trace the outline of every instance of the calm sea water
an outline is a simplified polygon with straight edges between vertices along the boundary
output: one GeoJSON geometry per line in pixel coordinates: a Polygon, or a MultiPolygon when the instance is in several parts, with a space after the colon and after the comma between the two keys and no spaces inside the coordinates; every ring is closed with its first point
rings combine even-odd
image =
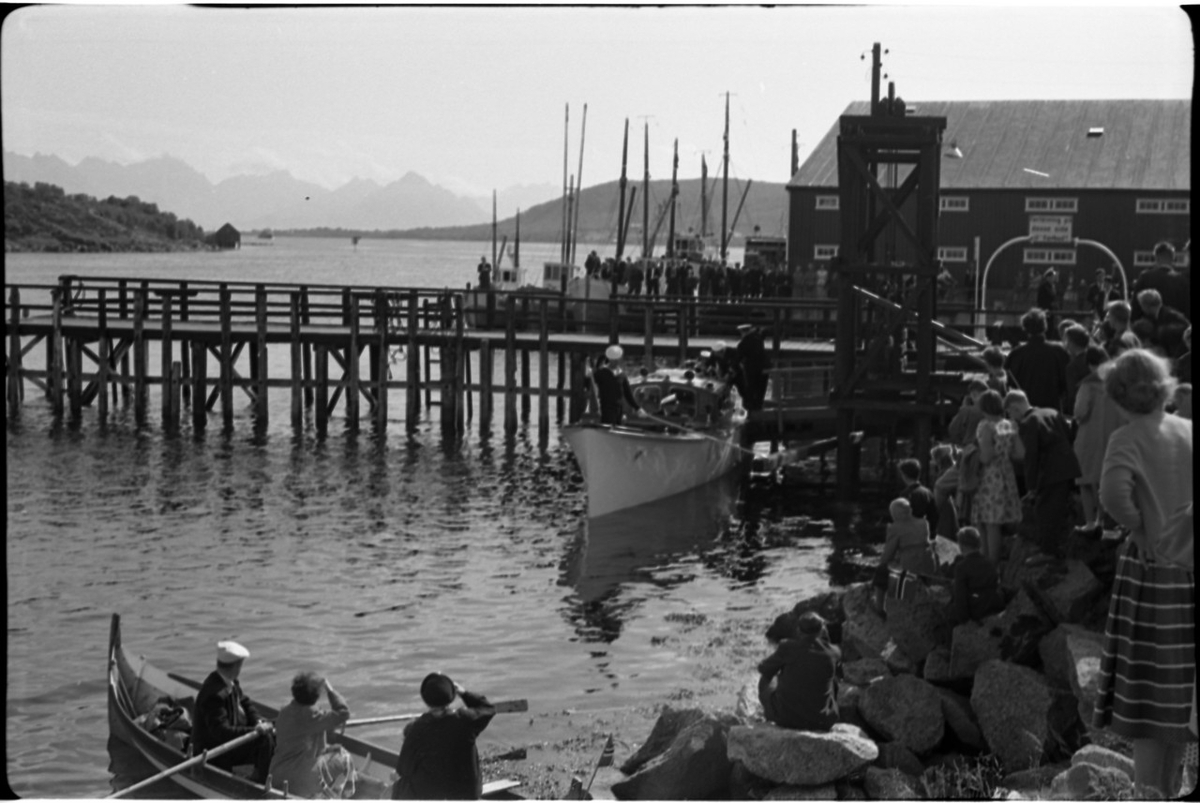
{"type": "MultiPolygon", "coordinates": [[[[7,696],[5,733],[8,783],[22,797],[91,798],[109,792],[104,654],[110,616],[120,612],[127,646],[165,668],[200,679],[213,666],[215,641],[235,637],[253,652],[242,679],[250,694],[276,706],[286,702],[293,672],[308,667],[329,675],[359,718],[419,709],[418,682],[429,671],[442,670],[497,699],[528,697],[532,711],[606,707],[660,701],[675,687],[685,659],[660,643],[680,614],[700,614],[757,628],[798,599],[836,582],[848,556],[863,548],[860,513],[813,498],[725,483],[672,501],[641,516],[588,525],[581,476],[556,426],[544,447],[527,421],[512,439],[472,424],[461,443],[443,442],[435,414],[411,436],[395,421],[383,439],[331,425],[327,439],[291,429],[285,393],[276,394],[266,434],[254,435],[248,403],[239,408],[233,432],[165,436],[157,425],[158,403],[152,395],[150,425],[140,431],[120,404],[102,429],[89,409],[79,425],[54,421],[45,401],[31,384],[21,414],[6,427],[7,696]],[[825,528],[805,524],[830,517],[825,528]]],[[[471,281],[484,244],[364,240],[353,250],[348,241],[278,238],[274,245],[213,254],[6,255],[6,283],[53,281],[61,274],[455,287],[471,281]]],[[[498,719],[485,733],[482,746],[529,743],[529,722],[498,719]]],[[[556,246],[522,245],[522,261],[531,266],[556,255],[556,246]]]]}

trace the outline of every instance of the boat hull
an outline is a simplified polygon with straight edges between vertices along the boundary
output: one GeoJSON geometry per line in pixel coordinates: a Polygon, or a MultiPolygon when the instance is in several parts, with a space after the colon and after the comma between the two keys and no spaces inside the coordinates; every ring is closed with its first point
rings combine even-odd
{"type": "Polygon", "coordinates": [[[563,434],[574,452],[587,486],[589,518],[595,518],[620,510],[667,498],[716,479],[745,464],[745,452],[740,443],[742,426],[746,415],[742,414],[733,418],[729,426],[696,432],[661,432],[629,427],[588,424],[569,425],[563,429],[563,434]]]}

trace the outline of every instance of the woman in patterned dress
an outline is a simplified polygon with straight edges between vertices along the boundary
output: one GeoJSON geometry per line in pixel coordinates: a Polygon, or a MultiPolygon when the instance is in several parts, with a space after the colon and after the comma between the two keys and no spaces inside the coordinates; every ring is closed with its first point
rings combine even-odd
{"type": "Polygon", "coordinates": [[[1007,524],[1018,524],[1022,517],[1021,503],[1012,461],[1023,457],[1023,446],[1015,427],[1004,418],[1003,402],[1000,394],[990,389],[980,397],[979,406],[985,417],[978,425],[976,435],[981,466],[980,480],[972,502],[971,517],[972,523],[984,527],[986,534],[986,556],[997,564],[1001,556],[1002,525],[1007,524]]]}
{"type": "Polygon", "coordinates": [[[1195,700],[1194,561],[1190,518],[1193,480],[1192,422],[1164,411],[1175,385],[1168,362],[1148,351],[1134,348],[1115,359],[1105,378],[1105,391],[1130,420],[1114,432],[1107,448],[1100,484],[1100,500],[1106,512],[1132,532],[1120,549],[1106,629],[1094,723],[1134,742],[1135,792],[1144,797],[1173,797],[1179,792],[1181,757],[1198,740],[1191,728],[1195,700]],[[1177,526],[1186,510],[1186,528],[1177,526]]]}

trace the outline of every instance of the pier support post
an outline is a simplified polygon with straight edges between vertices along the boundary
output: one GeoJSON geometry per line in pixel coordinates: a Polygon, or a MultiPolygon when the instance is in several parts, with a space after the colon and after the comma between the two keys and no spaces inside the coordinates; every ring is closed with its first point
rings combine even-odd
{"type": "Polygon", "coordinates": [[[205,344],[199,340],[192,340],[191,344],[192,358],[192,372],[191,376],[192,392],[192,415],[193,433],[198,434],[204,431],[207,421],[207,390],[206,386],[207,374],[207,350],[205,344]]]}
{"type": "Polygon", "coordinates": [[[52,409],[55,417],[60,418],[63,413],[63,362],[61,345],[62,341],[61,320],[64,301],[61,289],[57,287],[52,293],[53,302],[52,315],[52,331],[48,340],[48,367],[47,388],[50,393],[52,409]]]}
{"type": "MultiPolygon", "coordinates": [[[[305,406],[312,406],[314,399],[312,383],[313,376],[312,365],[312,344],[305,342],[302,347],[303,359],[303,393],[305,406]]],[[[299,289],[300,295],[301,317],[301,323],[306,326],[311,323],[310,318],[308,290],[307,286],[301,285],[299,289]]]]}
{"type": "Polygon", "coordinates": [[[644,309],[644,349],[643,364],[648,372],[652,372],[654,368],[653,346],[654,340],[654,311],[652,302],[648,302],[644,309]]]}
{"type": "MultiPolygon", "coordinates": [[[[181,394],[184,402],[189,402],[191,398],[191,391],[189,381],[191,374],[191,359],[190,350],[182,341],[180,350],[182,363],[181,386],[181,394]]],[[[181,323],[186,323],[189,318],[188,281],[182,281],[180,286],[179,319],[181,323]]]]}
{"type": "Polygon", "coordinates": [[[256,332],[254,362],[256,366],[255,400],[256,428],[265,429],[268,422],[268,377],[267,332],[267,303],[265,285],[258,284],[255,291],[256,332]]]}
{"type": "Polygon", "coordinates": [[[134,303],[133,363],[134,383],[134,415],[136,426],[145,425],[148,402],[147,373],[148,356],[144,334],[144,322],[148,297],[146,288],[139,288],[134,303]]]}
{"type": "Polygon", "coordinates": [[[232,344],[232,301],[230,289],[227,284],[222,283],[219,288],[220,320],[221,335],[220,346],[220,372],[219,379],[221,408],[224,431],[231,431],[233,424],[233,374],[234,370],[232,344]]]}
{"type": "Polygon", "coordinates": [[[455,331],[453,349],[453,371],[451,375],[452,382],[453,412],[452,418],[456,435],[461,435],[465,430],[465,382],[469,369],[467,362],[469,358],[465,346],[465,320],[463,295],[456,293],[449,299],[449,310],[452,314],[455,331]]]}
{"type": "Polygon", "coordinates": [[[375,417],[377,432],[382,437],[386,431],[388,410],[389,353],[388,336],[389,318],[387,304],[387,297],[382,289],[377,289],[375,298],[376,322],[378,337],[375,349],[376,398],[375,417]]]}
{"type": "Polygon", "coordinates": [[[173,428],[176,422],[172,420],[171,413],[173,404],[170,380],[173,360],[172,325],[173,308],[171,295],[165,291],[162,297],[161,340],[161,392],[162,426],[166,429],[173,428]]]}
{"type": "Polygon", "coordinates": [[[66,338],[65,343],[67,355],[67,382],[70,413],[70,417],[73,422],[79,422],[82,417],[82,342],[79,336],[66,338]]]}
{"type": "Polygon", "coordinates": [[[300,292],[294,292],[290,294],[289,315],[290,331],[291,381],[291,420],[293,428],[298,431],[302,429],[303,423],[303,396],[302,392],[303,378],[303,364],[300,323],[301,307],[300,292]]]}
{"type": "Polygon", "coordinates": [[[18,288],[14,287],[11,291],[9,299],[11,326],[9,337],[9,347],[7,391],[8,417],[14,419],[18,417],[21,400],[22,372],[22,356],[21,341],[19,329],[20,323],[20,293],[18,288]]]}
{"type": "Polygon", "coordinates": [[[326,346],[318,344],[315,348],[316,376],[315,399],[315,420],[318,439],[323,439],[327,432],[329,410],[328,403],[329,392],[328,381],[328,350],[326,346]]]}
{"type": "Polygon", "coordinates": [[[538,414],[539,442],[544,445],[548,442],[549,434],[549,343],[547,297],[541,297],[539,307],[539,409],[538,414]]]}
{"type": "Polygon", "coordinates": [[[417,430],[420,412],[420,354],[417,333],[419,310],[418,292],[412,289],[407,296],[407,326],[408,332],[407,363],[406,412],[406,431],[412,433],[417,430]]]}
{"type": "MultiPolygon", "coordinates": [[[[126,349],[121,358],[120,364],[121,388],[122,400],[127,406],[130,400],[131,389],[130,376],[130,359],[129,350],[126,349]]],[[[123,321],[128,319],[129,315],[127,282],[123,278],[118,284],[118,296],[119,316],[123,321]]]]}
{"type": "Polygon", "coordinates": [[[505,428],[506,434],[512,434],[516,432],[518,427],[517,417],[515,380],[516,368],[516,339],[515,334],[516,312],[515,297],[510,293],[506,298],[505,375],[505,428]]]}
{"type": "Polygon", "coordinates": [[[168,428],[172,431],[178,431],[180,423],[181,406],[180,402],[182,386],[182,368],[181,361],[173,361],[169,375],[165,381],[165,388],[169,402],[168,411],[168,428]]]}
{"type": "Polygon", "coordinates": [[[106,288],[99,288],[98,295],[98,369],[96,378],[97,388],[97,413],[99,421],[102,425],[107,422],[109,384],[111,375],[110,364],[111,340],[109,334],[107,321],[106,288]]]}
{"type": "Polygon", "coordinates": [[[493,358],[490,340],[482,339],[480,343],[479,356],[480,399],[479,407],[480,413],[480,432],[485,433],[490,427],[493,404],[493,395],[492,391],[493,379],[493,358]]]}
{"type": "Polygon", "coordinates": [[[560,424],[564,421],[565,404],[566,400],[564,391],[567,371],[566,368],[566,353],[563,351],[558,351],[557,355],[556,396],[556,420],[560,424]]]}
{"type": "Polygon", "coordinates": [[[568,410],[568,423],[576,423],[582,418],[587,409],[586,372],[585,354],[573,350],[570,355],[570,402],[568,410]]]}
{"type": "Polygon", "coordinates": [[[686,362],[688,355],[688,340],[690,325],[689,319],[691,311],[691,306],[686,300],[682,300],[679,305],[678,318],[678,324],[679,364],[682,365],[686,362]]]}
{"type": "Polygon", "coordinates": [[[360,387],[359,364],[359,298],[347,290],[344,294],[344,305],[348,307],[349,345],[345,352],[346,357],[347,381],[345,404],[348,428],[352,431],[357,431],[359,423],[359,407],[360,387]]]}

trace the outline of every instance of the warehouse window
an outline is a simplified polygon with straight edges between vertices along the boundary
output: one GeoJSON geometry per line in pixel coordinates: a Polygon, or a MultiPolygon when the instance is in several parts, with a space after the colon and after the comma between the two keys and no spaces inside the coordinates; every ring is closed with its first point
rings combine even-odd
{"type": "Polygon", "coordinates": [[[839,245],[814,245],[814,258],[817,260],[829,260],[836,256],[839,249],[839,245]]]}
{"type": "Polygon", "coordinates": [[[1190,214],[1190,199],[1136,199],[1136,212],[1140,214],[1190,214]]]}
{"type": "Polygon", "coordinates": [[[1024,252],[1023,262],[1026,264],[1076,265],[1076,252],[1072,249],[1032,248],[1026,248],[1024,252]]]}
{"type": "Polygon", "coordinates": [[[965,263],[968,258],[968,249],[965,247],[938,247],[938,259],[943,262],[958,262],[965,263]]]}
{"type": "Polygon", "coordinates": [[[840,197],[836,195],[817,195],[816,200],[815,209],[820,210],[831,211],[840,209],[840,197]]]}
{"type": "Polygon", "coordinates": [[[965,212],[969,212],[969,198],[966,196],[941,196],[939,206],[940,211],[965,212]]]}
{"type": "MultiPolygon", "coordinates": [[[[1152,267],[1156,262],[1152,251],[1135,251],[1133,259],[1133,267],[1152,267]]],[[[1174,266],[1181,268],[1190,268],[1190,253],[1186,251],[1177,251],[1174,256],[1174,266]]]]}
{"type": "Polygon", "coordinates": [[[1026,197],[1025,202],[1025,212],[1059,212],[1074,213],[1078,211],[1078,199],[1066,197],[1026,197]]]}

